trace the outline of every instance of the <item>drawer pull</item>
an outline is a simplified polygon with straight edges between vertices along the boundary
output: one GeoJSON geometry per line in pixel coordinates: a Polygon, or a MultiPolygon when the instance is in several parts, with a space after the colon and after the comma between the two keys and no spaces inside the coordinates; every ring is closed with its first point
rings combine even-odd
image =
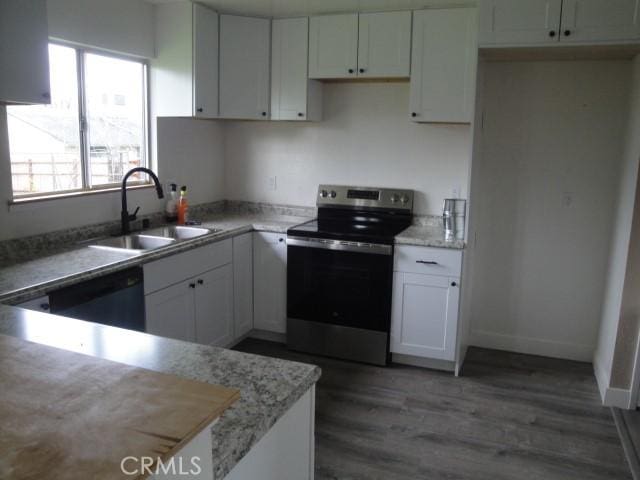
{"type": "Polygon", "coordinates": [[[420,264],[431,265],[438,265],[438,262],[432,261],[417,260],[416,263],[420,264]]]}

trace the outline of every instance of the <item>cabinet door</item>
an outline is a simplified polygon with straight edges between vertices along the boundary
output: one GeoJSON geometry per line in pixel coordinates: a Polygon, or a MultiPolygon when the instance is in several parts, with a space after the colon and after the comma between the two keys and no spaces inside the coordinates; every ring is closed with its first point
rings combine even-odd
{"type": "Polygon", "coordinates": [[[475,16],[475,9],[467,8],[441,9],[415,11],[413,18],[413,38],[412,67],[410,87],[410,114],[412,120],[420,122],[467,123],[471,121],[474,101],[475,79],[477,59],[475,16]]]}
{"type": "Polygon", "coordinates": [[[392,311],[391,352],[451,361],[455,360],[455,352],[457,328],[459,295],[458,279],[450,279],[446,277],[396,272],[394,278],[392,311]]]}
{"type": "Polygon", "coordinates": [[[186,281],[145,296],[146,325],[145,332],[152,334],[187,341],[195,341],[195,321],[194,294],[196,285],[194,281],[186,281]]]}
{"type": "Polygon", "coordinates": [[[561,42],[593,42],[623,40],[632,40],[640,38],[639,0],[564,0],[562,7],[561,42]]]}
{"type": "Polygon", "coordinates": [[[358,26],[358,14],[342,14],[340,15],[328,15],[311,17],[310,21],[309,44],[309,78],[351,78],[357,76],[358,26]]]}
{"type": "Polygon", "coordinates": [[[275,19],[272,23],[271,85],[271,120],[320,120],[320,87],[316,81],[308,80],[307,68],[308,64],[308,47],[309,23],[308,18],[296,18],[292,19],[275,19]]]}
{"type": "Polygon", "coordinates": [[[196,339],[198,343],[223,347],[229,345],[234,340],[233,309],[233,271],[231,263],[202,274],[195,277],[196,286],[195,293],[195,323],[196,339]]]}
{"type": "Polygon", "coordinates": [[[234,300],[234,337],[237,339],[249,332],[253,327],[253,233],[247,233],[233,239],[233,254],[234,300]]]}
{"type": "Polygon", "coordinates": [[[411,11],[397,12],[369,13],[359,14],[358,70],[358,77],[408,77],[410,73],[411,11]]]}
{"type": "Polygon", "coordinates": [[[23,104],[47,104],[51,102],[50,90],[48,44],[48,30],[46,0],[1,0],[0,5],[0,102],[23,104]]]}
{"type": "Polygon", "coordinates": [[[480,7],[480,45],[531,45],[556,43],[559,38],[560,21],[562,6],[562,0],[481,0],[480,7]]]}
{"type": "Polygon", "coordinates": [[[228,15],[220,15],[220,99],[219,103],[220,117],[225,118],[248,119],[267,119],[269,110],[270,46],[270,20],[266,19],[228,15]]]}
{"type": "Polygon", "coordinates": [[[282,234],[255,232],[254,238],[254,328],[279,333],[286,333],[286,236],[282,234]]]}
{"type": "Polygon", "coordinates": [[[193,3],[193,10],[193,63],[193,77],[194,103],[193,108],[194,116],[202,118],[215,118],[218,114],[218,54],[219,50],[218,39],[218,14],[209,8],[193,3]]]}

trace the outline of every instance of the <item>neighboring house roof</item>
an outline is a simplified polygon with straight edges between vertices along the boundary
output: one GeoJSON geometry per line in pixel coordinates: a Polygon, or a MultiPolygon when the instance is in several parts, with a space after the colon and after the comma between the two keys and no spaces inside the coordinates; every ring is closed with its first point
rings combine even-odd
{"type": "MultiPolygon", "coordinates": [[[[90,117],[89,126],[89,142],[92,148],[97,147],[136,147],[141,143],[139,126],[129,120],[120,118],[90,117]]],[[[18,120],[49,135],[55,139],[62,142],[66,145],[77,146],[79,126],[77,117],[71,116],[34,115],[32,112],[27,115],[21,115],[14,110],[7,114],[18,120]]]]}

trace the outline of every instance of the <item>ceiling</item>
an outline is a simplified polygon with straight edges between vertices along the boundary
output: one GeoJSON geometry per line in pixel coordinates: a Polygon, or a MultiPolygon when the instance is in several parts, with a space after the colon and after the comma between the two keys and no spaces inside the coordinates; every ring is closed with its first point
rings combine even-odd
{"type": "MultiPolygon", "coordinates": [[[[201,0],[197,2],[208,5],[222,13],[271,17],[288,17],[332,13],[381,11],[418,9],[428,7],[463,5],[475,4],[474,0],[201,0]]],[[[186,2],[190,0],[145,0],[156,4],[186,2]]]]}

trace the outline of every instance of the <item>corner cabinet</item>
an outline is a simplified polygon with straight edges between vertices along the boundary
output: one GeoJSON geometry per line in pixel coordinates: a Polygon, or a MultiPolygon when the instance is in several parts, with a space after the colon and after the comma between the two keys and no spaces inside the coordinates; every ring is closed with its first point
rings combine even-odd
{"type": "Polygon", "coordinates": [[[480,23],[479,41],[481,47],[504,46],[523,46],[572,44],[590,44],[635,41],[640,39],[640,19],[639,14],[640,0],[481,0],[480,5],[480,23]]]}
{"type": "Polygon", "coordinates": [[[306,18],[274,19],[272,23],[271,62],[271,120],[302,121],[306,120],[317,121],[321,120],[322,100],[322,88],[320,82],[308,79],[307,72],[309,53],[308,47],[309,27],[309,20],[306,18]]]}
{"type": "Polygon", "coordinates": [[[253,245],[254,271],[254,328],[260,330],[283,334],[286,333],[286,293],[287,271],[287,256],[286,235],[266,232],[254,232],[253,245]]]}
{"type": "Polygon", "coordinates": [[[410,120],[417,122],[456,123],[470,123],[472,119],[476,78],[477,54],[476,31],[476,8],[453,8],[449,9],[432,9],[413,12],[413,40],[410,88],[410,120]]]}
{"type": "Polygon", "coordinates": [[[220,117],[230,119],[268,119],[269,115],[270,45],[271,36],[269,19],[238,16],[232,15],[220,15],[220,117]]]}
{"type": "Polygon", "coordinates": [[[233,238],[233,250],[234,304],[234,327],[235,341],[250,332],[253,328],[253,234],[250,232],[233,238]]]}
{"type": "Polygon", "coordinates": [[[46,0],[1,0],[0,5],[0,103],[17,104],[47,104],[51,103],[49,68],[48,45],[48,30],[46,0]]]}
{"type": "Polygon", "coordinates": [[[460,280],[462,264],[462,251],[410,246],[397,246],[394,260],[394,277],[392,303],[391,338],[390,352],[426,358],[449,361],[455,361],[460,291],[460,280]]]}
{"type": "Polygon", "coordinates": [[[227,346],[234,341],[234,320],[232,250],[232,240],[228,239],[152,262],[144,265],[145,291],[146,331],[155,335],[217,346],[227,346]]]}
{"type": "Polygon", "coordinates": [[[157,4],[156,13],[156,58],[150,62],[150,85],[152,112],[155,116],[218,118],[218,13],[197,3],[157,4]]]}

